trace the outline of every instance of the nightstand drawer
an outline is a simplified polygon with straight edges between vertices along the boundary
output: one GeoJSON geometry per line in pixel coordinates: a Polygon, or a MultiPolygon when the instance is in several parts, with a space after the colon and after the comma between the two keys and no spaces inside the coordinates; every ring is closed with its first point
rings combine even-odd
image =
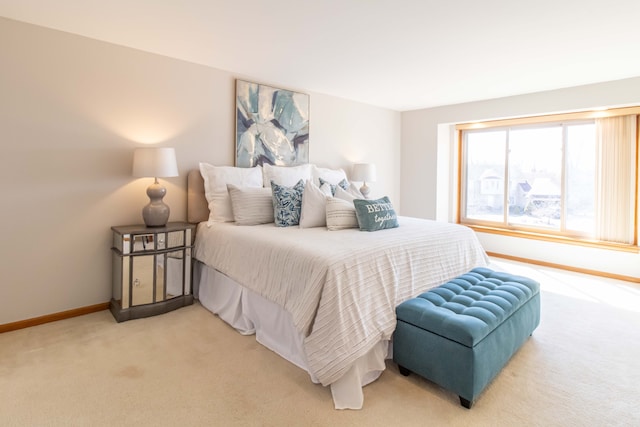
{"type": "MultiPolygon", "coordinates": [[[[185,246],[185,241],[191,240],[191,229],[174,231],[163,233],[131,234],[131,232],[121,234],[114,231],[113,242],[113,248],[118,250],[121,254],[126,254],[142,252],[151,252],[164,249],[179,248],[185,246]]],[[[119,229],[121,227],[113,227],[119,229]]]]}

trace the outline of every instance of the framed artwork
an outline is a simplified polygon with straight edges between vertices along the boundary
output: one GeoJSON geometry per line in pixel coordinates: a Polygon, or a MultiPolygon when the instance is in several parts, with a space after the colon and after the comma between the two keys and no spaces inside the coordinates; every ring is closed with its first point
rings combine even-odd
{"type": "Polygon", "coordinates": [[[268,164],[280,166],[290,166],[309,162],[309,95],[236,79],[236,167],[252,167],[258,165],[268,164]]]}

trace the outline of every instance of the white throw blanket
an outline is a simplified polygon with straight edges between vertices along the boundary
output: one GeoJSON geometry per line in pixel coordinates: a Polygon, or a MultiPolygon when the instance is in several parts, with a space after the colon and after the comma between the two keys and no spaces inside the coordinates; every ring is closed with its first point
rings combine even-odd
{"type": "Polygon", "coordinates": [[[329,231],[325,228],[301,229],[297,227],[280,228],[270,224],[255,226],[238,226],[232,223],[218,223],[209,228],[200,226],[195,242],[194,257],[228,276],[244,286],[281,306],[291,314],[294,324],[305,336],[304,347],[310,372],[324,385],[332,384],[345,373],[354,361],[368,352],[377,342],[390,339],[396,325],[395,308],[398,304],[473,268],[487,264],[487,257],[472,229],[459,225],[399,216],[400,227],[376,232],[362,232],[356,229],[329,231]]]}

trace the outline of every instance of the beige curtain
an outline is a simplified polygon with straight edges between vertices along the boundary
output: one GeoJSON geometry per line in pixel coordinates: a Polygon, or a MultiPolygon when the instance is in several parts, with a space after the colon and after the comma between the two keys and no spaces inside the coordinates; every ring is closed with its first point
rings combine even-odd
{"type": "Polygon", "coordinates": [[[636,115],[596,119],[596,132],[598,156],[596,176],[596,236],[599,240],[630,244],[634,240],[635,197],[636,185],[635,181],[636,155],[636,115]]]}

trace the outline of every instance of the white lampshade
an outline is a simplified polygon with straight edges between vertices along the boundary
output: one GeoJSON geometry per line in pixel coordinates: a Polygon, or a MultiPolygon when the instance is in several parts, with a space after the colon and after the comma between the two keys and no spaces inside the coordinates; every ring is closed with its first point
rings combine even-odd
{"type": "Polygon", "coordinates": [[[178,176],[178,171],[176,157],[174,148],[168,148],[155,147],[151,148],[138,148],[134,150],[133,171],[133,176],[138,177],[173,177],[178,176]]]}
{"type": "Polygon", "coordinates": [[[147,188],[147,194],[150,200],[149,204],[144,207],[142,211],[143,220],[148,227],[161,227],[166,225],[170,215],[170,208],[162,201],[166,193],[166,189],[157,181],[157,177],[173,177],[178,176],[178,171],[176,158],[174,148],[163,148],[155,147],[153,148],[138,148],[134,151],[133,170],[133,176],[138,177],[153,177],[155,182],[147,188]]]}
{"type": "Polygon", "coordinates": [[[352,181],[371,182],[376,182],[376,169],[375,164],[367,163],[360,163],[358,164],[354,164],[352,174],[352,181]]]}

